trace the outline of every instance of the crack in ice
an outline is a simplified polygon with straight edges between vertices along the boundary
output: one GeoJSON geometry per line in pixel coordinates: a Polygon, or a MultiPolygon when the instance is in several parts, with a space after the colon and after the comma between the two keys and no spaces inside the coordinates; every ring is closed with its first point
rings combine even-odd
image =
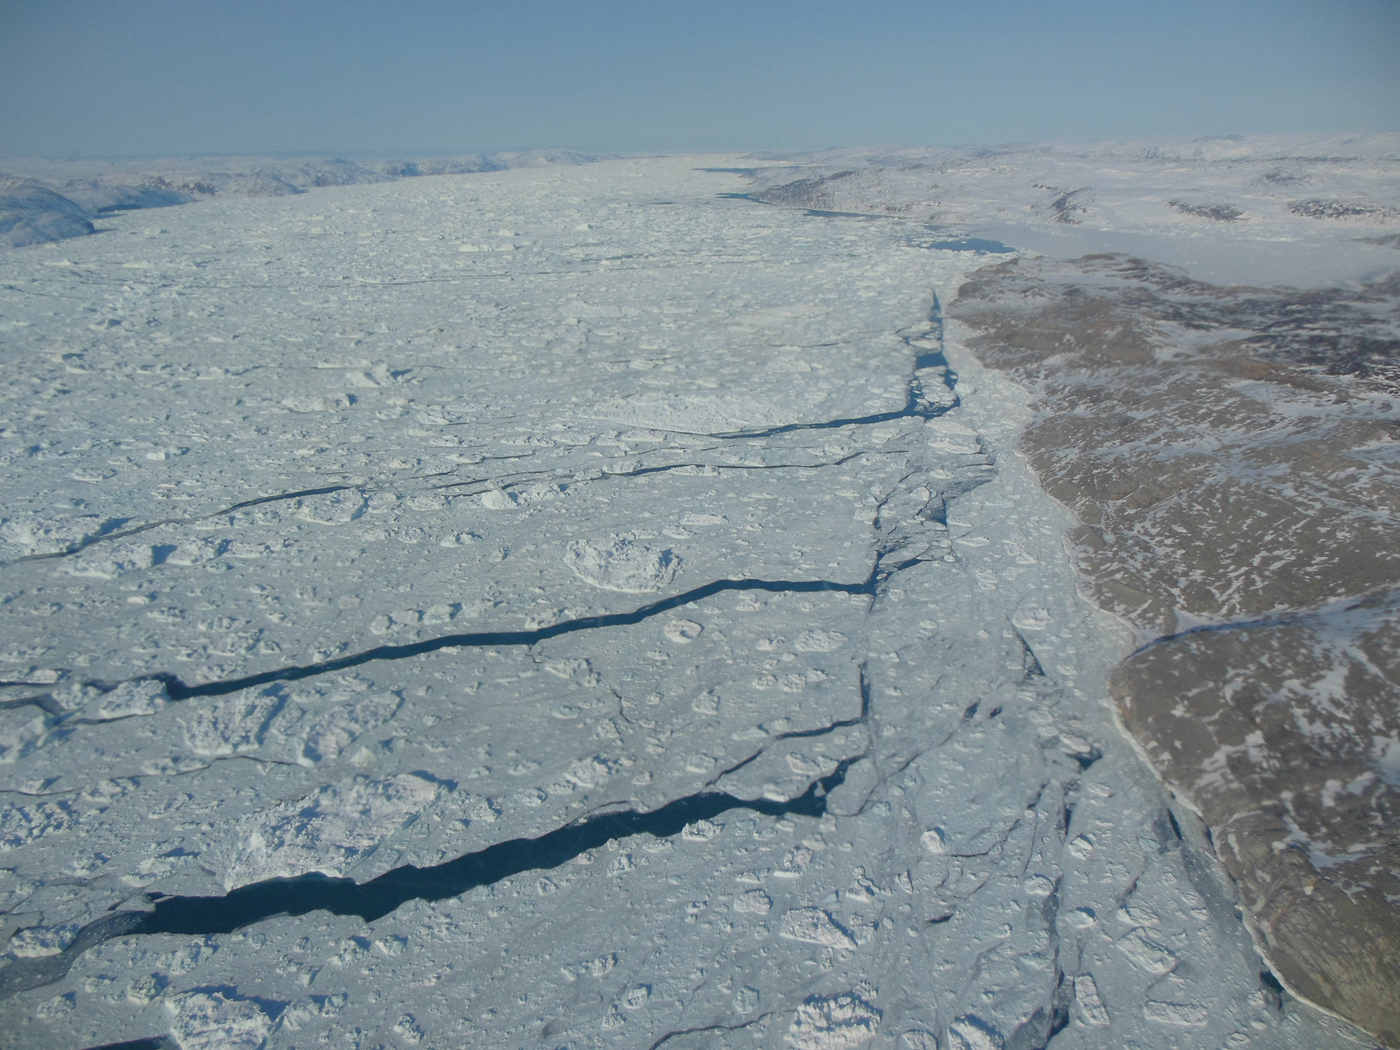
{"type": "Polygon", "coordinates": [[[0,563],[0,567],[27,562],[66,558],[80,553],[98,543],[126,538],[165,526],[192,524],[261,504],[349,490],[355,486],[337,485],[258,497],[243,501],[224,508],[193,517],[161,520],[147,523],[128,529],[118,531],[129,519],[121,519],[106,523],[99,532],[62,551],[25,555],[0,563]]]}
{"type": "Polygon", "coordinates": [[[666,1033],[649,1046],[647,1050],[656,1050],[670,1040],[681,1036],[698,1034],[715,1031],[724,1031],[729,1032],[745,1030],[750,1027],[776,1015],[777,1011],[768,1011],[749,1020],[735,1025],[714,1024],[692,1028],[675,1030],[666,1033]]]}
{"type": "Polygon", "coordinates": [[[829,591],[874,597],[877,585],[878,564],[868,579],[860,583],[842,583],[828,580],[796,581],[744,579],[722,579],[650,604],[633,611],[585,617],[530,630],[455,633],[412,643],[380,646],[354,654],[312,665],[296,665],[227,680],[191,686],[169,672],[146,677],[163,682],[172,700],[224,695],[244,689],[282,681],[293,681],[385,660],[399,660],[455,647],[529,646],[562,635],[603,628],[633,625],[672,609],[727,591],[752,591],[804,593],[829,591]]]}
{"type": "Polygon", "coordinates": [[[844,781],[848,769],[864,756],[843,759],[831,774],[811,781],[803,794],[784,802],[740,798],[724,792],[704,791],[679,798],[651,811],[623,810],[578,819],[538,837],[506,840],[428,868],[404,864],[363,883],[314,872],[293,877],[274,878],[239,887],[220,897],[170,896],[153,898],[150,911],[115,911],[84,926],[69,946],[56,955],[19,959],[0,969],[0,1000],[60,980],[84,952],[116,937],[167,934],[202,936],[231,932],[267,919],[323,911],[373,922],[412,900],[441,901],[525,872],[554,869],[592,849],[641,833],[665,839],[680,834],[687,825],[738,809],[770,816],[792,815],[819,818],[826,813],[826,796],[844,781]]]}

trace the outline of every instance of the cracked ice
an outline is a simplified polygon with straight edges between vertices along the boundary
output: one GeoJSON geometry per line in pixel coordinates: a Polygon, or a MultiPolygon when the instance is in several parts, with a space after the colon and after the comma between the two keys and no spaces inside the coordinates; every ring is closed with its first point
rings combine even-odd
{"type": "Polygon", "coordinates": [[[0,1047],[87,1046],[148,1038],[193,1046],[590,1046],[1001,1047],[1168,1044],[1183,1025],[1205,1042],[1316,1046],[1322,1020],[1279,1013],[1259,991],[1258,960],[1221,884],[1193,855],[1189,814],[1175,815],[1103,708],[1105,676],[1132,640],[1078,597],[1060,540],[1073,521],[1041,492],[1013,450],[1028,396],[944,339],[939,308],[978,260],[914,248],[881,223],[800,214],[716,197],[738,180],[671,158],[349,187],[278,200],[234,200],[118,220],[116,233],[62,246],[72,265],[45,269],[48,247],[1,259],[6,343],[0,758],[0,895],[9,953],[0,974],[0,1047]],[[512,252],[459,252],[489,236],[509,240],[512,252]]]}

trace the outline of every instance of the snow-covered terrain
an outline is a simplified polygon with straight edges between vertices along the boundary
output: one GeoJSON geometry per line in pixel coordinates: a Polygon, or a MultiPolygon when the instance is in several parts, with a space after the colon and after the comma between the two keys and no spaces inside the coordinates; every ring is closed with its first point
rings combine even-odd
{"type": "Polygon", "coordinates": [[[1108,677],[1140,639],[1081,596],[1063,538],[1082,523],[1045,493],[1018,448],[1035,396],[967,351],[941,311],[988,255],[937,248],[938,235],[908,222],[818,215],[741,200],[749,157],[637,159],[366,184],[113,216],[109,233],[0,254],[0,445],[5,491],[0,532],[0,895],[7,959],[0,973],[0,1046],[357,1047],[891,1047],[956,1050],[1098,1047],[1366,1047],[1367,1036],[1289,996],[1261,961],[1200,818],[1167,792],[1115,724],[1108,677]]]}
{"type": "Polygon", "coordinates": [[[951,232],[921,235],[924,243],[975,235],[1060,258],[1115,251],[1188,268],[1195,279],[1216,284],[1326,285],[1394,271],[1400,238],[1400,133],[1360,135],[1227,136],[1186,141],[1047,143],[966,148],[848,149],[767,158],[752,170],[748,191],[756,199],[817,210],[872,214],[945,225],[951,232]]]}
{"type": "Polygon", "coordinates": [[[0,175],[0,245],[11,246],[38,243],[95,233],[90,213],[80,205],[56,192],[38,180],[0,175]]]}
{"type": "Polygon", "coordinates": [[[317,188],[375,183],[419,176],[499,171],[512,168],[591,163],[600,158],[564,149],[354,162],[338,158],[214,157],[167,158],[125,162],[16,158],[0,160],[0,246],[16,247],[102,232],[93,222],[123,211],[159,208],[231,196],[291,196],[317,188]]]}

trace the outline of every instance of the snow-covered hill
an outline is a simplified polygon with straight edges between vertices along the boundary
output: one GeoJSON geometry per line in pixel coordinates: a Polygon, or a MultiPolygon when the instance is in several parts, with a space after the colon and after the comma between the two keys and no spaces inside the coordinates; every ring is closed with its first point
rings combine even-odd
{"type": "Polygon", "coordinates": [[[0,245],[19,245],[38,243],[93,233],[94,228],[87,210],[37,180],[24,178],[0,177],[0,245]]]}
{"type": "Polygon", "coordinates": [[[573,165],[595,161],[595,156],[564,150],[537,150],[445,157],[355,162],[338,159],[293,159],[266,157],[180,158],[126,162],[11,159],[0,163],[0,245],[17,247],[96,232],[92,221],[114,212],[164,207],[228,196],[284,196],[322,187],[367,184],[425,175],[474,173],[558,164],[573,165]]]}
{"type": "Polygon", "coordinates": [[[750,192],[756,199],[816,210],[898,217],[906,221],[976,230],[980,235],[1057,258],[1116,251],[1189,268],[1195,278],[1216,283],[1312,283],[1357,279],[1393,270],[1400,227],[1400,133],[1344,136],[1241,136],[1190,141],[1025,144],[996,147],[882,150],[852,149],[754,159],[750,192]]]}

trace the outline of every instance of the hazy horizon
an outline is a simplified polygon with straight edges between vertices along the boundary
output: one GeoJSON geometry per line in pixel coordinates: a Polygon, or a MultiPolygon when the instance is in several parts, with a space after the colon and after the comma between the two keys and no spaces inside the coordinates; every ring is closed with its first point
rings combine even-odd
{"type": "Polygon", "coordinates": [[[629,153],[741,150],[793,151],[872,143],[947,145],[1301,132],[1364,133],[1400,129],[1400,81],[1390,69],[1400,43],[1400,9],[1382,0],[1205,3],[1193,0],[1130,10],[1101,0],[1055,4],[1010,0],[969,9],[947,3],[771,3],[755,9],[720,0],[664,10],[631,1],[573,5],[553,1],[500,11],[489,5],[425,3],[406,10],[375,2],[275,4],[254,0],[233,10],[201,9],[197,19],[171,0],[140,0],[119,7],[82,0],[41,4],[20,0],[0,8],[0,156],[63,159],[134,159],[177,156],[454,154],[550,148],[629,153]]]}
{"type": "Polygon", "coordinates": [[[356,164],[374,161],[416,160],[474,156],[498,157],[504,155],[559,152],[576,153],[603,159],[639,159],[690,154],[705,155],[750,155],[758,159],[767,154],[775,158],[802,156],[836,150],[870,152],[930,149],[1009,151],[1027,147],[1119,145],[1141,141],[1145,143],[1244,141],[1260,136],[1312,138],[1317,137],[1364,137],[1400,133],[1400,128],[1371,131],[1344,129],[1328,132],[1284,130],[1270,133],[1133,136],[1090,138],[1059,138],[935,143],[913,142],[865,142],[831,143],[818,147],[789,149],[719,149],[590,150],[554,144],[506,146],[488,149],[433,147],[409,147],[399,150],[368,150],[301,149],[250,151],[205,151],[118,155],[0,155],[0,161],[40,161],[57,164],[75,163],[126,164],[171,160],[266,159],[285,161],[310,160],[356,164]]]}

